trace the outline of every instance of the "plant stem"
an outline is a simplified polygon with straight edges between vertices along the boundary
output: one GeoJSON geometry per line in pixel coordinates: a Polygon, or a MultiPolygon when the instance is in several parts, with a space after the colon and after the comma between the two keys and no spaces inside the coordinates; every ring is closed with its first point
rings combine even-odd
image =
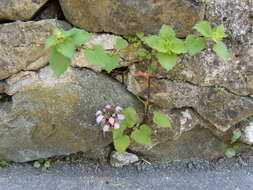
{"type": "Polygon", "coordinates": [[[148,121],[149,117],[149,109],[150,105],[151,93],[151,75],[150,77],[149,74],[147,78],[148,82],[147,97],[145,109],[144,116],[144,121],[148,121]]]}

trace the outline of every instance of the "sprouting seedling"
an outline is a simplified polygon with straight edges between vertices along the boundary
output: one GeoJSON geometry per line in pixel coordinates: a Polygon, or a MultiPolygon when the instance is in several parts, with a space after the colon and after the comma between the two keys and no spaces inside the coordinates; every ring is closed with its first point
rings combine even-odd
{"type": "Polygon", "coordinates": [[[51,48],[49,61],[51,69],[52,69],[57,77],[61,76],[60,75],[66,71],[74,57],[75,51],[76,48],[84,44],[89,41],[92,37],[92,35],[84,30],[74,28],[68,31],[60,30],[58,29],[54,30],[51,36],[46,42],[45,47],[46,49],[51,48]]]}
{"type": "Polygon", "coordinates": [[[240,145],[238,142],[242,134],[240,129],[238,128],[233,131],[232,136],[230,140],[230,142],[226,143],[220,143],[219,147],[225,151],[225,155],[229,158],[231,158],[235,156],[236,154],[237,149],[241,146],[240,145]]]}
{"type": "MultiPolygon", "coordinates": [[[[94,36],[84,30],[74,28],[67,31],[57,29],[53,31],[52,35],[46,42],[45,47],[46,49],[51,48],[50,57],[50,61],[49,59],[51,69],[53,70],[57,77],[58,77],[66,71],[70,65],[70,64],[74,57],[76,52],[76,48],[81,46],[85,44],[93,38],[94,36]]],[[[92,47],[85,49],[84,54],[87,59],[89,63],[100,67],[108,72],[110,72],[117,67],[120,61],[119,55],[117,55],[118,51],[127,47],[129,43],[125,40],[118,37],[114,46],[115,53],[106,52],[104,48],[100,45],[93,45],[92,47]]]]}
{"type": "Polygon", "coordinates": [[[159,35],[151,35],[146,37],[142,37],[142,39],[147,46],[151,47],[154,51],[154,55],[157,59],[161,66],[168,70],[172,69],[176,64],[177,62],[177,55],[180,54],[188,52],[182,40],[177,38],[176,35],[175,31],[169,26],[165,25],[163,25],[160,30],[160,31],[159,35]]]}
{"type": "Polygon", "coordinates": [[[35,161],[33,165],[34,167],[39,169],[40,167],[42,171],[46,171],[51,167],[52,163],[51,159],[45,158],[47,159],[42,159],[35,161]]]}
{"type": "Polygon", "coordinates": [[[222,58],[223,61],[227,62],[229,58],[229,54],[228,50],[226,46],[222,41],[222,39],[227,37],[226,33],[225,35],[225,30],[223,25],[220,25],[214,28],[212,28],[209,22],[205,21],[201,22],[200,22],[194,26],[194,30],[195,29],[204,37],[199,37],[192,35],[188,36],[186,40],[186,46],[191,55],[194,55],[202,50],[205,46],[207,41],[211,41],[214,43],[212,48],[217,55],[222,58]]]}

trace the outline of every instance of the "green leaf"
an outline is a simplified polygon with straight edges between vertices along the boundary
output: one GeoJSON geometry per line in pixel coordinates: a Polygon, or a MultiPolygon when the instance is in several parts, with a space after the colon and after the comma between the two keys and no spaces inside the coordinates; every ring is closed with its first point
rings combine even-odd
{"type": "Polygon", "coordinates": [[[129,107],[124,109],[120,112],[124,115],[125,115],[125,118],[121,123],[129,128],[131,128],[135,126],[139,120],[139,117],[136,111],[133,107],[129,107]]]}
{"type": "Polygon", "coordinates": [[[144,124],[140,126],[140,129],[143,134],[150,136],[152,133],[152,132],[151,128],[147,125],[144,124]]]}
{"type": "Polygon", "coordinates": [[[155,61],[152,62],[152,63],[148,65],[148,73],[154,73],[156,71],[158,63],[155,61]]]}
{"type": "Polygon", "coordinates": [[[94,48],[89,48],[84,51],[84,54],[86,58],[87,58],[90,63],[96,66],[105,67],[105,64],[104,59],[108,59],[105,51],[103,47],[99,45],[95,45],[95,46],[92,47],[94,48]]]}
{"type": "Polygon", "coordinates": [[[220,41],[222,39],[228,36],[225,34],[225,29],[223,25],[221,25],[215,28],[213,33],[212,34],[212,38],[216,43],[220,41]]]}
{"type": "Polygon", "coordinates": [[[51,161],[50,160],[46,160],[43,167],[46,169],[49,169],[51,166],[51,161]]]}
{"type": "Polygon", "coordinates": [[[109,73],[116,68],[117,68],[118,65],[120,61],[120,56],[118,55],[113,55],[107,54],[108,56],[108,62],[105,62],[105,64],[104,69],[109,73]]]}
{"type": "Polygon", "coordinates": [[[241,136],[242,134],[240,129],[237,129],[233,131],[233,135],[231,139],[231,144],[235,143],[241,136]]]}
{"type": "Polygon", "coordinates": [[[112,133],[113,131],[113,139],[115,139],[121,136],[123,136],[123,134],[125,130],[127,127],[127,125],[121,122],[120,124],[120,128],[118,129],[113,129],[112,133]]]}
{"type": "Polygon", "coordinates": [[[179,39],[173,39],[172,41],[171,39],[170,50],[176,54],[186,53],[187,51],[187,50],[183,41],[179,39]]]}
{"type": "Polygon", "coordinates": [[[158,53],[156,56],[158,60],[162,67],[163,67],[168,70],[171,70],[177,63],[177,56],[176,54],[172,54],[158,53]]]}
{"type": "Polygon", "coordinates": [[[227,48],[225,44],[221,41],[219,41],[219,42],[213,45],[213,49],[219,57],[221,57],[224,62],[228,62],[229,57],[229,53],[227,48]]]}
{"type": "Polygon", "coordinates": [[[143,39],[146,44],[150,47],[157,50],[160,48],[157,48],[157,44],[159,43],[160,39],[158,36],[154,35],[149,35],[151,36],[144,37],[143,39]]]}
{"type": "Polygon", "coordinates": [[[204,21],[197,23],[193,28],[195,29],[204,36],[210,38],[208,37],[212,37],[212,33],[213,33],[211,25],[210,26],[209,22],[205,21],[204,21]]]}
{"type": "Polygon", "coordinates": [[[117,67],[118,63],[119,65],[120,57],[117,55],[111,55],[105,52],[104,48],[103,47],[99,45],[96,45],[92,48],[86,49],[84,52],[85,57],[86,57],[89,62],[90,63],[94,65],[99,66],[106,70],[108,72],[110,72],[117,67]]]}
{"type": "Polygon", "coordinates": [[[117,38],[116,43],[114,46],[114,49],[119,50],[123,49],[127,47],[128,47],[128,42],[125,40],[121,38],[117,38]]]}
{"type": "Polygon", "coordinates": [[[148,53],[148,51],[146,49],[142,48],[140,50],[139,48],[137,52],[138,56],[142,57],[146,57],[148,53]]]}
{"type": "Polygon", "coordinates": [[[49,39],[47,40],[46,41],[45,45],[45,49],[47,49],[51,47],[56,46],[59,42],[56,36],[55,35],[51,35],[49,39]]]}
{"type": "Polygon", "coordinates": [[[35,168],[40,168],[41,166],[40,162],[39,161],[35,161],[33,165],[35,168]]]}
{"type": "Polygon", "coordinates": [[[236,155],[236,151],[232,148],[228,148],[225,153],[225,155],[229,158],[231,158],[235,156],[236,155]]]}
{"type": "Polygon", "coordinates": [[[227,149],[228,145],[224,143],[220,143],[219,146],[219,148],[224,149],[224,150],[227,149]]]}
{"type": "Polygon", "coordinates": [[[160,37],[164,39],[167,39],[176,38],[176,34],[174,30],[169,26],[165,25],[163,25],[160,30],[160,37]]]}
{"type": "Polygon", "coordinates": [[[61,74],[65,72],[70,65],[71,60],[68,58],[59,53],[56,49],[57,48],[53,48],[51,51],[50,56],[49,63],[50,61],[50,66],[53,71],[57,77],[60,77],[61,74]]]}
{"type": "Polygon", "coordinates": [[[76,31],[72,38],[71,38],[73,42],[75,45],[76,46],[80,46],[86,43],[92,39],[93,35],[89,33],[84,30],[76,29],[72,29],[76,31]]]}
{"type": "Polygon", "coordinates": [[[114,146],[117,152],[121,153],[125,152],[128,147],[130,144],[130,140],[129,136],[125,135],[119,137],[115,139],[114,140],[114,146]]]}
{"type": "Polygon", "coordinates": [[[56,47],[57,51],[63,55],[64,56],[70,58],[68,59],[73,59],[75,51],[75,45],[72,39],[67,39],[62,43],[58,44],[56,47]]]}
{"type": "Polygon", "coordinates": [[[133,131],[131,135],[131,138],[135,140],[138,143],[144,145],[151,145],[152,143],[151,137],[152,131],[149,126],[145,125],[141,125],[141,127],[140,128],[133,131]]]}
{"type": "Polygon", "coordinates": [[[4,167],[9,165],[10,164],[6,161],[2,160],[0,160],[0,166],[4,167]]]}
{"type": "Polygon", "coordinates": [[[204,49],[206,44],[206,40],[204,38],[198,37],[194,35],[188,35],[186,39],[185,44],[187,50],[191,56],[193,56],[200,52],[204,49]]]}
{"type": "Polygon", "coordinates": [[[155,111],[154,113],[154,117],[153,119],[154,123],[161,127],[168,128],[166,127],[171,127],[171,122],[167,115],[162,112],[158,111],[155,111]]]}
{"type": "Polygon", "coordinates": [[[144,37],[144,33],[142,32],[137,32],[136,35],[139,39],[142,39],[144,37]]]}

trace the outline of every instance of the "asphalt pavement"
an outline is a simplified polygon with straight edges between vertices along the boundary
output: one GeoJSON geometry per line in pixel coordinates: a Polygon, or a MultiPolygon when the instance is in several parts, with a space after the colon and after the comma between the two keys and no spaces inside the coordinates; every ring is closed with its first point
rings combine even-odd
{"type": "Polygon", "coordinates": [[[121,168],[113,168],[108,165],[100,165],[96,163],[80,163],[64,162],[54,163],[50,169],[44,172],[39,169],[34,168],[32,164],[12,164],[0,172],[0,190],[115,190],[201,190],[253,190],[253,158],[238,158],[236,159],[220,159],[212,162],[206,161],[187,161],[164,163],[138,163],[121,168]]]}

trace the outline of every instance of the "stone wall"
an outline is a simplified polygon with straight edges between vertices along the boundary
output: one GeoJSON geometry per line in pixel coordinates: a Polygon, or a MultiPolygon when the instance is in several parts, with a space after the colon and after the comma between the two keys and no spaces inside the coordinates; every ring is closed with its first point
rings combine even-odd
{"type": "Polygon", "coordinates": [[[244,133],[241,140],[246,143],[252,144],[252,123],[247,119],[253,115],[253,0],[113,0],[58,0],[35,0],[2,0],[0,8],[0,159],[22,162],[59,155],[66,155],[82,151],[88,158],[91,151],[98,157],[100,152],[108,152],[112,142],[110,134],[103,135],[95,123],[95,111],[108,103],[115,105],[143,107],[136,96],[144,98],[147,87],[146,82],[142,79],[132,75],[137,71],[142,71],[146,70],[146,65],[139,63],[136,58],[136,52],[134,48],[120,53],[121,59],[120,67],[125,70],[120,74],[115,72],[110,75],[101,72],[101,68],[91,66],[84,58],[82,53],[78,53],[72,63],[72,67],[59,78],[55,77],[48,66],[49,52],[44,49],[45,40],[49,37],[53,29],[57,28],[66,30],[75,26],[96,33],[96,38],[88,43],[95,44],[100,44],[106,49],[111,49],[117,38],[126,34],[134,34],[140,31],[150,34],[158,32],[162,24],[169,24],[178,32],[178,37],[183,38],[188,34],[193,32],[192,28],[198,21],[207,20],[214,26],[224,24],[228,37],[225,41],[230,50],[230,60],[226,65],[208,47],[201,53],[193,57],[185,55],[180,57],[180,63],[170,71],[158,67],[158,77],[152,80],[152,110],[161,110],[171,117],[173,124],[172,128],[166,129],[158,128],[154,126],[153,145],[145,147],[132,143],[129,149],[150,159],[158,160],[213,159],[222,156],[223,152],[218,146],[220,142],[228,139],[234,129],[240,127],[244,133]]]}

